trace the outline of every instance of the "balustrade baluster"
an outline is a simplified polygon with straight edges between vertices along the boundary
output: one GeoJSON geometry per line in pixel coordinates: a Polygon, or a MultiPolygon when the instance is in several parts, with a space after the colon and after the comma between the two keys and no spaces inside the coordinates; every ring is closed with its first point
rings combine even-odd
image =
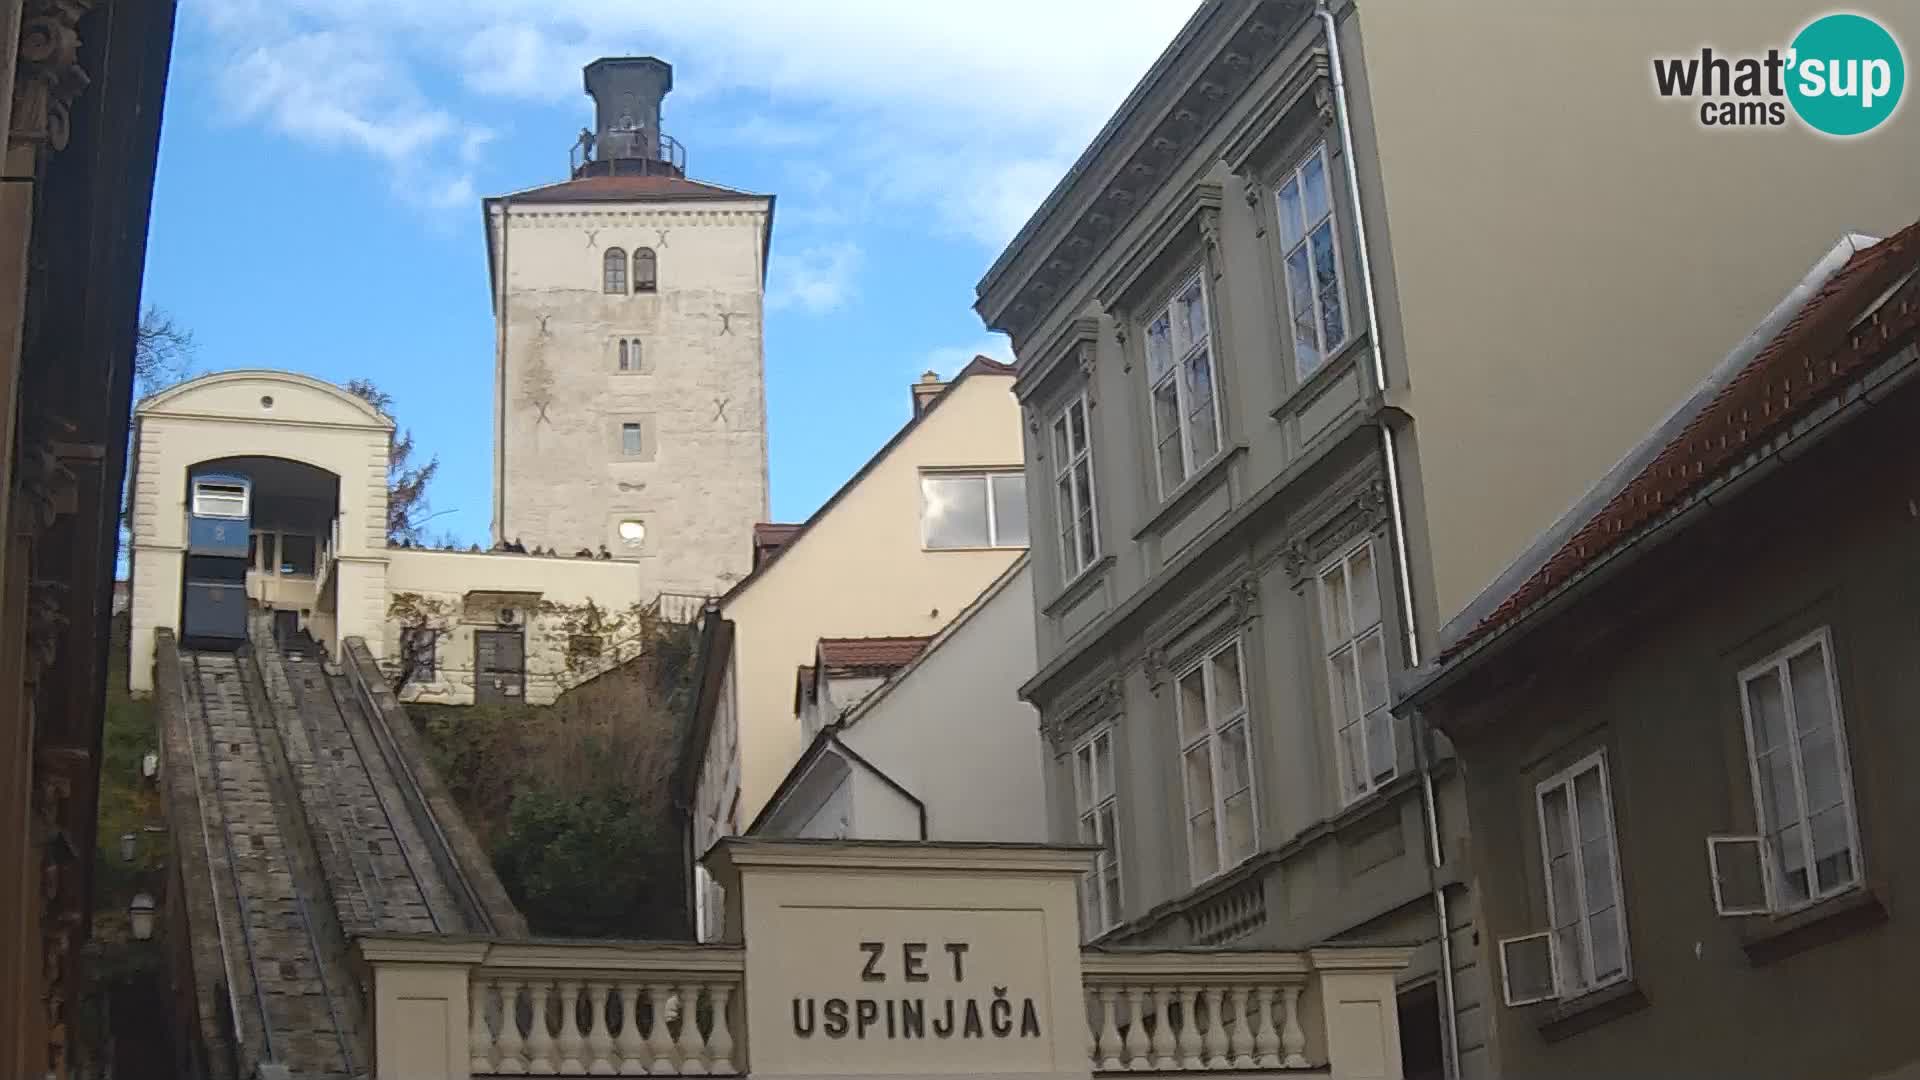
{"type": "Polygon", "coordinates": [[[655,983],[647,986],[651,1014],[647,1043],[653,1059],[648,1072],[656,1075],[673,1074],[678,1071],[672,1056],[674,1046],[667,1022],[667,1000],[670,987],[655,983]]]}
{"type": "Polygon", "coordinates": [[[553,985],[544,980],[529,984],[532,1011],[529,1035],[527,1040],[528,1072],[535,1075],[554,1075],[556,1071],[554,1060],[554,1042],[548,1025],[548,1004],[553,985]]]}
{"type": "Polygon", "coordinates": [[[1177,1064],[1176,1051],[1177,1047],[1173,1031],[1174,993],[1171,987],[1158,986],[1153,989],[1155,1028],[1152,1038],[1153,1065],[1156,1070],[1163,1071],[1173,1070],[1177,1064]]]}
{"type": "Polygon", "coordinates": [[[1273,988],[1263,985],[1256,990],[1256,1022],[1254,1040],[1255,1067],[1265,1069],[1278,1067],[1280,1060],[1279,1056],[1280,1040],[1272,1022],[1273,988]]]}
{"type": "Polygon", "coordinates": [[[616,1075],[616,1068],[611,1060],[612,1038],[606,1010],[609,986],[605,981],[595,981],[588,985],[589,1016],[586,1027],[588,1056],[588,1074],[593,1075],[616,1075]]]}
{"type": "Polygon", "coordinates": [[[1182,1007],[1182,1025],[1178,1040],[1181,1055],[1180,1068],[1186,1070],[1199,1070],[1204,1067],[1201,1057],[1202,1044],[1196,1007],[1198,988],[1190,985],[1180,988],[1182,1007]]]}
{"type": "Polygon", "coordinates": [[[585,1041],[581,1033],[579,1022],[579,997],[582,983],[568,980],[560,982],[558,988],[559,1035],[557,1047],[560,1060],[557,1071],[562,1075],[585,1075],[586,1070],[583,1060],[585,1041]]]}
{"type": "Polygon", "coordinates": [[[1227,1068],[1230,1063],[1228,1057],[1228,1039],[1226,1029],[1227,1018],[1222,1007],[1223,988],[1215,986],[1207,989],[1208,1013],[1208,1029],[1206,1038],[1207,1056],[1207,1067],[1213,1069],[1227,1068]]]}
{"type": "Polygon", "coordinates": [[[1096,1070],[1100,1068],[1100,1039],[1101,1013],[1099,1002],[1099,994],[1097,990],[1083,988],[1083,1011],[1085,1018],[1087,1054],[1090,1062],[1090,1068],[1096,1070]]]}
{"type": "Polygon", "coordinates": [[[698,1003],[701,987],[697,984],[684,984],[677,989],[680,1016],[677,1047],[681,1061],[681,1074],[686,1075],[703,1075],[707,1073],[706,1048],[698,1022],[698,1003]]]}
{"type": "Polygon", "coordinates": [[[1129,1025],[1125,1040],[1126,1062],[1128,1070],[1143,1071],[1151,1068],[1151,1060],[1149,1056],[1149,1041],[1145,1028],[1146,1015],[1143,1004],[1146,994],[1145,988],[1135,985],[1126,988],[1128,999],[1129,1025]]]}
{"type": "Polygon", "coordinates": [[[1103,1070],[1113,1071],[1121,1069],[1121,1038],[1117,1029],[1115,1002],[1118,991],[1113,987],[1102,987],[1099,992],[1101,1011],[1101,1028],[1100,1043],[1102,1056],[1099,1067],[1103,1070]]]}
{"type": "Polygon", "coordinates": [[[709,1039],[711,1061],[708,1072],[715,1075],[731,1075],[738,1071],[732,1060],[734,1045],[733,1037],[729,1024],[727,1010],[732,988],[725,984],[715,984],[710,989],[712,1020],[712,1028],[709,1039]]]}
{"type": "Polygon", "coordinates": [[[1283,998],[1283,1022],[1281,1032],[1281,1046],[1283,1053],[1282,1067],[1301,1068],[1309,1065],[1305,1056],[1306,1036],[1300,1024],[1298,1003],[1300,988],[1296,986],[1287,986],[1282,988],[1283,998]]]}
{"type": "Polygon", "coordinates": [[[640,983],[622,982],[619,986],[623,1022],[621,1032],[616,1041],[616,1046],[620,1059],[619,1071],[621,1075],[644,1075],[647,1071],[648,1046],[641,1032],[641,1022],[643,989],[640,983]]]}
{"type": "Polygon", "coordinates": [[[515,979],[500,982],[501,1016],[500,1028],[496,1039],[497,1057],[495,1072],[504,1075],[523,1075],[527,1073],[527,1064],[524,1054],[525,1046],[519,1024],[518,1011],[520,990],[523,984],[515,979]]]}
{"type": "Polygon", "coordinates": [[[495,985],[494,980],[476,976],[470,980],[470,991],[471,1025],[469,1034],[470,1074],[486,1075],[494,1072],[493,1049],[494,1039],[487,1022],[486,1015],[495,985]]]}
{"type": "Polygon", "coordinates": [[[1230,989],[1230,1014],[1232,1025],[1228,1033],[1230,1042],[1229,1054],[1232,1066],[1237,1069],[1249,1069],[1253,1067],[1252,1047],[1253,1043],[1248,1021],[1248,993],[1246,987],[1236,985],[1230,989]]]}

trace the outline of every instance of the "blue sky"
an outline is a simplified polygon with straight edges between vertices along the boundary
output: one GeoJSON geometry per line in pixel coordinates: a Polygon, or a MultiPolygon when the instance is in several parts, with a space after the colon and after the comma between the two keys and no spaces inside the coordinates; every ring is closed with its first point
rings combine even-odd
{"type": "Polygon", "coordinates": [[[907,383],[930,366],[949,373],[978,351],[1007,358],[1005,340],[986,332],[971,309],[974,283],[1193,10],[1194,0],[979,0],[958,6],[877,0],[457,0],[185,0],[181,7],[152,221],[145,298],[194,332],[196,373],[238,367],[281,367],[336,381],[368,376],[394,396],[396,416],[441,463],[430,528],[481,541],[489,531],[492,332],[478,203],[482,196],[564,179],[571,138],[592,119],[579,68],[598,55],[657,54],[676,66],[662,126],[686,145],[693,177],[778,195],[766,341],[773,508],[776,519],[802,520],[907,418],[907,383]]]}

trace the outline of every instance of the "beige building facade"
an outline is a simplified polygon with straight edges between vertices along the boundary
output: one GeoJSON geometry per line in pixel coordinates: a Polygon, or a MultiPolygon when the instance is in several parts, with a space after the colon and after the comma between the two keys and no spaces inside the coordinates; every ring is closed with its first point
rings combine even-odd
{"type": "MultiPolygon", "coordinates": [[[[1483,586],[1652,425],[1836,239],[1849,232],[1884,235],[1912,218],[1920,136],[1910,106],[1868,137],[1835,141],[1798,124],[1730,131],[1702,126],[1701,102],[1657,93],[1653,60],[1784,50],[1810,13],[1785,1],[1697,3],[1650,18],[1638,5],[1334,3],[1204,3],[980,284],[978,311],[1013,338],[1028,440],[1039,672],[1024,688],[1048,732],[1054,834],[1112,848],[1099,876],[1117,883],[1103,940],[1283,943],[1361,939],[1420,942],[1400,980],[1408,1074],[1486,1076],[1488,1017],[1458,775],[1447,743],[1390,718],[1391,686],[1483,586]]],[[[1881,3],[1864,9],[1905,41],[1920,36],[1909,7],[1881,3]]]]}
{"type": "Polygon", "coordinates": [[[600,60],[588,68],[587,86],[599,105],[600,121],[591,153],[577,158],[570,180],[485,200],[484,209],[496,326],[495,539],[568,553],[605,547],[620,559],[638,562],[651,589],[705,594],[723,590],[749,571],[748,531],[768,515],[763,352],[764,287],[774,199],[686,178],[684,150],[658,131],[659,99],[671,85],[671,68],[652,58],[600,60]]]}
{"type": "Polygon", "coordinates": [[[1020,431],[1010,369],[980,357],[936,393],[915,395],[916,415],[870,461],[748,577],[719,599],[705,620],[727,626],[726,645],[704,645],[700,662],[715,671],[714,686],[700,697],[692,742],[685,748],[692,855],[698,857],[724,836],[737,835],[754,819],[808,744],[794,705],[798,669],[813,662],[821,637],[929,636],[939,631],[1009,568],[1026,549],[1025,496],[1009,485],[1020,481],[1020,431]]]}

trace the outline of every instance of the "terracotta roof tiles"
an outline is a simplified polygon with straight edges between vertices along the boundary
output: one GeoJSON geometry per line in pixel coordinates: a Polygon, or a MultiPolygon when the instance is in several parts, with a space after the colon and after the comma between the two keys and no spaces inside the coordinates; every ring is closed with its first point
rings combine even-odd
{"type": "Polygon", "coordinates": [[[585,177],[528,189],[509,196],[514,203],[548,203],[618,201],[660,198],[695,199],[753,198],[760,197],[751,193],[669,175],[604,175],[585,177]]]}
{"type": "Polygon", "coordinates": [[[856,671],[892,671],[909,664],[923,652],[932,638],[916,636],[896,636],[892,637],[822,638],[818,644],[819,662],[829,670],[844,673],[856,671]]]}

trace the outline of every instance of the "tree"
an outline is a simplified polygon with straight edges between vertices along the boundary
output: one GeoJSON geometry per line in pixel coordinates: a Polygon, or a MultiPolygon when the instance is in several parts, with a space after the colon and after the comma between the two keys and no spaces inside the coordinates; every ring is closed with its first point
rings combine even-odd
{"type": "MultiPolygon", "coordinates": [[[[396,425],[390,443],[388,463],[388,513],[387,532],[389,544],[420,543],[424,524],[431,518],[426,491],[438,468],[437,455],[417,465],[413,459],[415,445],[412,433],[396,425]]],[[[390,419],[393,415],[392,397],[369,380],[356,378],[345,383],[345,389],[364,400],[390,419]]]]}
{"type": "Polygon", "coordinates": [[[191,360],[196,348],[192,333],[177,323],[168,313],[149,305],[144,311],[136,333],[134,360],[134,373],[138,392],[143,396],[185,380],[191,373],[191,360]]]}
{"type": "Polygon", "coordinates": [[[633,786],[594,768],[597,775],[583,784],[536,783],[514,798],[506,834],[493,855],[500,879],[537,934],[562,937],[623,938],[671,936],[677,928],[678,894],[671,869],[677,855],[633,786]]]}

